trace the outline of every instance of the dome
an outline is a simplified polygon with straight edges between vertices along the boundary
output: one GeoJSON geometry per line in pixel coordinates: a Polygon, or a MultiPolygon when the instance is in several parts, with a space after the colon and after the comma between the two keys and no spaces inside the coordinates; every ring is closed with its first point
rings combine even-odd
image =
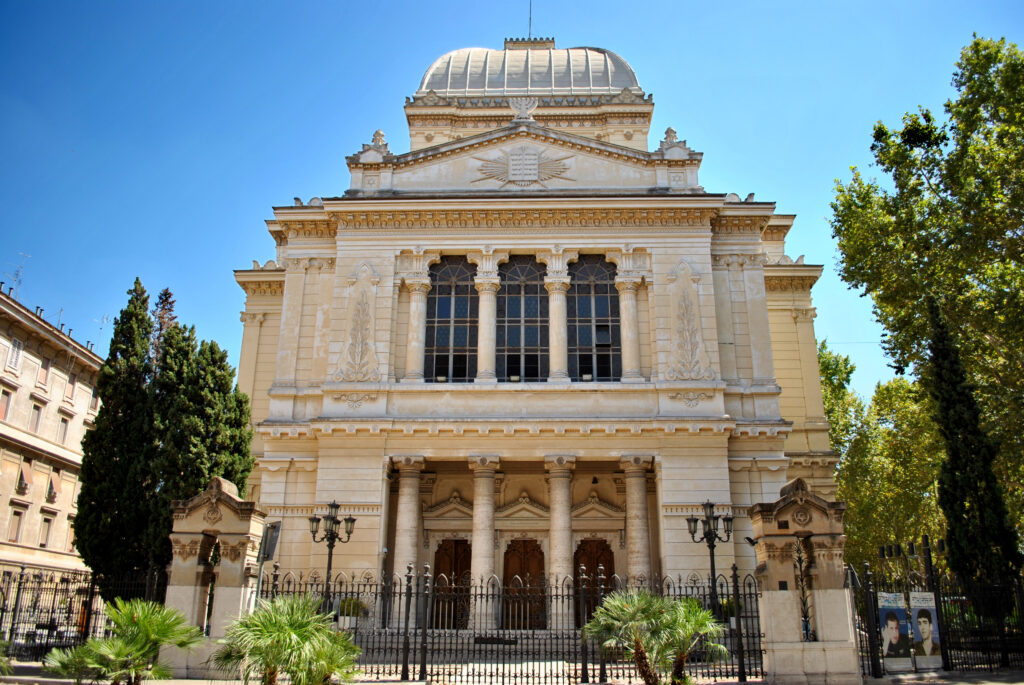
{"type": "Polygon", "coordinates": [[[426,70],[416,95],[421,97],[432,90],[442,97],[474,97],[544,95],[595,95],[618,94],[625,88],[639,95],[643,94],[632,67],[616,53],[599,48],[583,47],[557,49],[552,46],[508,49],[466,48],[455,50],[440,57],[426,70]]]}

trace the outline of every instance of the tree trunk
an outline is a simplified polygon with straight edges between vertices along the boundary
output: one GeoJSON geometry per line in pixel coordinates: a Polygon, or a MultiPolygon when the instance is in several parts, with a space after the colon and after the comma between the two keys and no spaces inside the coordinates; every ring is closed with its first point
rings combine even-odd
{"type": "Polygon", "coordinates": [[[633,656],[637,669],[638,673],[645,685],[660,685],[660,680],[656,672],[650,663],[648,657],[639,637],[635,637],[633,647],[633,656]]]}
{"type": "Polygon", "coordinates": [[[676,656],[673,662],[671,677],[671,682],[675,685],[684,685],[686,681],[685,667],[688,654],[684,651],[680,651],[676,656]]]}

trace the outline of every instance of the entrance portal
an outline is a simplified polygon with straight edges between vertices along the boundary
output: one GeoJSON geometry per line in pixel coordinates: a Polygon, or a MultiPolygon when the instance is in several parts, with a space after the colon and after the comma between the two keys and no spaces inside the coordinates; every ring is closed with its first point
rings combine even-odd
{"type": "Polygon", "coordinates": [[[536,540],[530,539],[512,540],[506,549],[504,557],[504,572],[503,627],[510,629],[544,629],[546,625],[546,610],[547,604],[544,571],[544,554],[536,540]]]}
{"type": "Polygon", "coordinates": [[[581,541],[574,554],[574,587],[580,588],[580,567],[584,567],[587,578],[587,592],[585,593],[583,611],[579,607],[579,592],[576,596],[575,624],[577,628],[590,619],[593,612],[600,603],[600,598],[614,589],[612,579],[615,567],[614,562],[614,553],[606,540],[597,538],[589,538],[581,541]],[[604,582],[598,589],[599,575],[598,570],[599,566],[604,568],[604,582]]]}
{"type": "Polygon", "coordinates": [[[467,540],[448,539],[441,542],[435,554],[434,565],[435,570],[433,628],[467,629],[470,609],[471,561],[471,545],[467,540]]]}

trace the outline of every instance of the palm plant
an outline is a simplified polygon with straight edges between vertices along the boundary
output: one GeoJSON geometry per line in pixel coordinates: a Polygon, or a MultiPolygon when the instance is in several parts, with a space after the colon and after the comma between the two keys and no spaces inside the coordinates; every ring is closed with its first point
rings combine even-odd
{"type": "Polygon", "coordinates": [[[245,683],[255,678],[263,685],[276,685],[280,674],[286,674],[294,685],[322,685],[335,675],[345,679],[354,674],[355,661],[360,651],[352,642],[347,633],[334,631],[328,614],[319,613],[320,600],[311,596],[281,596],[270,602],[261,602],[255,612],[237,620],[227,631],[219,649],[213,655],[214,665],[228,673],[240,673],[245,683]]]}
{"type": "Polygon", "coordinates": [[[686,662],[691,654],[701,649],[708,660],[716,660],[728,657],[728,649],[723,645],[714,641],[724,634],[724,626],[716,620],[712,611],[705,608],[694,598],[683,598],[672,602],[665,616],[665,626],[660,636],[663,642],[661,652],[666,655],[671,655],[671,682],[675,685],[688,685],[694,681],[685,673],[686,662]]]}
{"type": "Polygon", "coordinates": [[[644,589],[632,589],[624,591],[617,591],[607,595],[583,629],[584,637],[597,639],[605,650],[622,649],[628,658],[632,659],[645,685],[660,685],[656,665],[661,659],[661,649],[664,643],[661,635],[664,631],[664,618],[669,609],[669,601],[644,589]]]}
{"type": "Polygon", "coordinates": [[[158,679],[171,677],[170,669],[158,659],[161,647],[172,646],[188,649],[200,641],[202,636],[198,628],[189,626],[181,613],[164,605],[139,599],[125,600],[118,598],[106,605],[106,613],[111,625],[112,636],[107,638],[92,638],[75,650],[52,650],[44,660],[48,670],[60,671],[75,678],[78,683],[84,675],[92,674],[107,680],[113,685],[136,685],[145,679],[158,679]]]}

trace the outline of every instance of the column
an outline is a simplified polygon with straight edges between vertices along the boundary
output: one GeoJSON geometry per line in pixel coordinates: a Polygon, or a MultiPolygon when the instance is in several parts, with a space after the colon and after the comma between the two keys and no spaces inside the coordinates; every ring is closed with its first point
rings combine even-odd
{"type": "Polygon", "coordinates": [[[549,576],[554,587],[559,588],[564,578],[573,576],[572,522],[571,515],[571,486],[575,457],[571,455],[550,455],[545,458],[545,466],[548,472],[549,496],[550,507],[549,514],[549,576]]]}
{"type": "Polygon", "coordinates": [[[548,309],[549,313],[549,337],[548,341],[549,353],[549,382],[567,382],[571,380],[568,373],[566,294],[571,284],[567,269],[569,263],[578,259],[578,251],[565,249],[556,245],[550,250],[538,252],[536,257],[539,262],[546,264],[545,288],[549,295],[548,309]]]}
{"type": "Polygon", "coordinates": [[[566,293],[570,286],[569,277],[546,277],[544,281],[545,288],[549,295],[549,341],[549,382],[568,382],[570,378],[568,372],[567,331],[567,305],[566,293]]]}
{"type": "Polygon", "coordinates": [[[743,276],[746,299],[752,363],[752,383],[757,384],[774,384],[775,380],[767,305],[764,275],[764,264],[767,258],[762,254],[748,255],[743,266],[743,276]]]}
{"type": "Polygon", "coordinates": [[[615,286],[619,293],[620,326],[622,357],[622,374],[621,381],[625,383],[644,382],[640,367],[639,328],[637,309],[637,293],[640,283],[638,279],[618,277],[615,281],[615,286]]]}
{"type": "Polygon", "coordinates": [[[641,578],[649,580],[651,576],[650,542],[647,494],[647,471],[652,461],[651,456],[634,456],[622,459],[621,466],[625,472],[626,488],[626,531],[627,573],[630,583],[638,583],[641,578]]]}
{"type": "Polygon", "coordinates": [[[242,351],[240,358],[246,361],[244,365],[240,362],[238,372],[238,387],[252,399],[255,395],[255,377],[258,358],[262,325],[265,319],[265,312],[241,312],[241,320],[244,324],[242,344],[242,351]]]}
{"type": "Polygon", "coordinates": [[[331,320],[335,280],[335,259],[325,259],[319,260],[318,269],[318,279],[319,295],[317,304],[316,319],[314,334],[311,380],[313,384],[320,384],[327,380],[328,357],[332,331],[331,320]]]}
{"type": "Polygon", "coordinates": [[[498,599],[495,588],[487,583],[494,574],[494,551],[495,475],[500,462],[497,455],[475,455],[469,457],[469,466],[474,475],[473,516],[471,563],[471,575],[474,588],[473,602],[470,611],[470,627],[484,630],[496,627],[495,614],[495,603],[498,599]]]}
{"type": "Polygon", "coordinates": [[[419,487],[420,483],[420,476],[424,463],[423,456],[404,456],[400,457],[392,457],[392,462],[398,470],[398,493],[393,561],[393,573],[404,580],[408,564],[412,563],[417,570],[421,512],[419,487]]]}
{"type": "Polygon", "coordinates": [[[402,382],[424,382],[424,360],[426,324],[426,305],[427,295],[431,287],[430,278],[407,278],[403,280],[410,293],[409,316],[407,333],[405,373],[402,382]]]}
{"type": "Polygon", "coordinates": [[[479,295],[478,306],[478,333],[477,372],[474,382],[496,382],[496,300],[497,292],[500,286],[500,281],[498,277],[482,276],[476,276],[475,285],[479,295]]]}

